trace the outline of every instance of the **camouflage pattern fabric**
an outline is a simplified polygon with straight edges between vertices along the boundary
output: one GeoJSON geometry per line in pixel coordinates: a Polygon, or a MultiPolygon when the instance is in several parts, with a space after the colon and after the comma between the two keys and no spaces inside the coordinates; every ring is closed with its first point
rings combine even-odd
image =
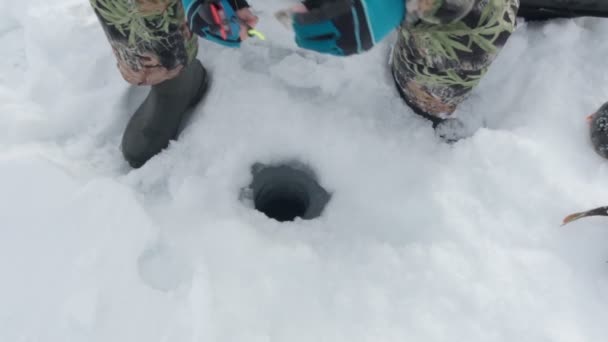
{"type": "Polygon", "coordinates": [[[404,98],[416,112],[442,118],[449,117],[479,82],[515,28],[519,0],[408,0],[408,14],[401,29],[392,57],[392,66],[393,74],[404,98]]]}
{"type": "Polygon", "coordinates": [[[154,85],[177,76],[186,65],[196,57],[198,47],[197,42],[197,37],[192,35],[186,23],[184,11],[180,0],[89,0],[99,19],[109,40],[118,62],[118,67],[125,80],[132,84],[139,85],[154,85]]]}

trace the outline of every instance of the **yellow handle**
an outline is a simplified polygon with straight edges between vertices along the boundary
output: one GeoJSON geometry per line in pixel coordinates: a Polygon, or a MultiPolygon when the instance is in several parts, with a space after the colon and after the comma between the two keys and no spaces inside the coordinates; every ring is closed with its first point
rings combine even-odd
{"type": "Polygon", "coordinates": [[[265,35],[258,31],[254,29],[249,29],[247,32],[249,36],[254,36],[258,38],[263,41],[267,39],[266,38],[265,35]]]}

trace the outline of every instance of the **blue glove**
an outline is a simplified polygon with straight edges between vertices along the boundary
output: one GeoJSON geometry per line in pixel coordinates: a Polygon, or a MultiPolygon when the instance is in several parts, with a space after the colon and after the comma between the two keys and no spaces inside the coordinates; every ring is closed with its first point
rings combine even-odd
{"type": "Polygon", "coordinates": [[[183,6],[185,10],[189,28],[194,33],[206,39],[230,47],[239,47],[241,42],[240,35],[241,23],[235,12],[240,9],[249,7],[248,3],[244,0],[182,0],[183,6]],[[220,18],[219,11],[223,11],[224,19],[220,18]]]}
{"type": "Polygon", "coordinates": [[[303,48],[334,55],[345,56],[360,53],[370,49],[399,25],[405,16],[405,0],[308,0],[303,3],[310,10],[305,13],[294,13],[293,26],[296,36],[296,43],[303,48]]]}

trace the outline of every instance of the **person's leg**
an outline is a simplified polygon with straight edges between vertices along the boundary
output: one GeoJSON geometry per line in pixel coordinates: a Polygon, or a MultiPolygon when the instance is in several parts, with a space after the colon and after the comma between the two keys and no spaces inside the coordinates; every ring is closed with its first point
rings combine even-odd
{"type": "Polygon", "coordinates": [[[180,0],[89,0],[102,25],[117,59],[119,69],[125,80],[134,85],[154,85],[178,75],[183,68],[196,58],[197,50],[197,38],[191,34],[186,23],[182,6],[180,0]]]}
{"type": "Polygon", "coordinates": [[[442,20],[436,16],[412,22],[407,20],[400,30],[399,37],[394,49],[392,59],[392,70],[398,89],[406,103],[417,113],[433,121],[435,127],[452,114],[460,103],[464,101],[486,72],[514,29],[518,4],[518,0],[499,0],[487,1],[475,0],[471,9],[469,4],[467,15],[455,21],[442,20]]]}
{"type": "Polygon", "coordinates": [[[118,67],[124,79],[134,85],[143,85],[152,86],[149,95],[132,117],[123,136],[122,150],[126,160],[134,167],[138,167],[166,147],[171,139],[175,139],[186,113],[196,105],[206,91],[208,78],[205,69],[196,58],[197,50],[197,37],[192,35],[187,26],[183,8],[180,0],[90,0],[92,5],[106,33],[118,62],[118,67]]]}

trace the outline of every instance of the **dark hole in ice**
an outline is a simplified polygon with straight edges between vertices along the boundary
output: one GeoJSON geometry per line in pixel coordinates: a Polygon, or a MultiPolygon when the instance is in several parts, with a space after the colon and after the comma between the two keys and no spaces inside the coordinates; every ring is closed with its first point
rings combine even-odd
{"type": "Polygon", "coordinates": [[[265,166],[261,164],[257,164],[252,167],[253,180],[250,186],[255,209],[263,213],[270,218],[282,222],[293,221],[297,218],[308,220],[319,217],[331,197],[317,182],[313,173],[301,165],[296,164],[273,166],[265,166]]]}
{"type": "Polygon", "coordinates": [[[270,218],[275,219],[280,222],[291,221],[304,216],[309,206],[309,199],[304,189],[296,189],[293,185],[285,184],[274,184],[266,191],[262,190],[255,199],[255,208],[270,218]]]}

